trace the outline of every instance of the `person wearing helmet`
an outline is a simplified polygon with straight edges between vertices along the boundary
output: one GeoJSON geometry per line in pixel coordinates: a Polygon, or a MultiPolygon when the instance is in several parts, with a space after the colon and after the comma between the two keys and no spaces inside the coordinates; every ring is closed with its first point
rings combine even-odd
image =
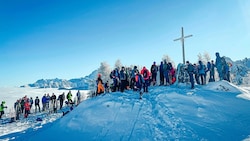
{"type": "Polygon", "coordinates": [[[3,113],[4,115],[4,108],[7,108],[7,106],[5,106],[5,101],[2,101],[1,105],[0,106],[0,118],[1,120],[3,113]]]}

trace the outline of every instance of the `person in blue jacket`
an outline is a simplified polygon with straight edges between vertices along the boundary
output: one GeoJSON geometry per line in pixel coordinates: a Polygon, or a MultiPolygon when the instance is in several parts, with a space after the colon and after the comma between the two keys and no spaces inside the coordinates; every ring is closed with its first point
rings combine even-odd
{"type": "Polygon", "coordinates": [[[201,81],[201,84],[204,85],[206,80],[205,77],[205,65],[201,62],[203,61],[199,61],[198,70],[201,81]]]}
{"type": "Polygon", "coordinates": [[[138,72],[140,71],[136,71],[135,82],[135,90],[138,91],[139,91],[140,95],[140,100],[142,97],[143,92],[142,89],[143,85],[145,82],[142,75],[138,72]]]}
{"type": "Polygon", "coordinates": [[[44,96],[42,98],[42,111],[45,111],[46,109],[46,100],[47,102],[46,94],[44,94],[44,96]]]}
{"type": "Polygon", "coordinates": [[[223,80],[223,71],[222,73],[223,70],[222,65],[222,61],[220,56],[218,52],[216,52],[215,56],[216,54],[216,59],[215,66],[217,69],[219,76],[220,80],[223,80]]]}

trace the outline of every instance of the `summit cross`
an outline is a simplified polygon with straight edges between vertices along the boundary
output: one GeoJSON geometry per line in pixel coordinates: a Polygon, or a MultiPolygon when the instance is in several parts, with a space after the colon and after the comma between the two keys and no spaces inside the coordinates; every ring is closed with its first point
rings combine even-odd
{"type": "Polygon", "coordinates": [[[188,38],[193,36],[194,35],[190,35],[184,36],[184,31],[182,26],[181,30],[182,36],[180,38],[173,40],[176,41],[181,40],[182,44],[182,48],[183,58],[183,64],[185,64],[185,55],[184,42],[185,38],[188,38]]]}

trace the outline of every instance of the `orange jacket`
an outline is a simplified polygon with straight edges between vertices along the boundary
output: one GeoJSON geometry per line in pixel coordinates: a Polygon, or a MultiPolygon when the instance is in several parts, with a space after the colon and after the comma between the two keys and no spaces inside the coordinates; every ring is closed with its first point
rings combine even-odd
{"type": "Polygon", "coordinates": [[[99,94],[104,92],[104,88],[101,82],[99,80],[98,84],[97,88],[98,86],[97,90],[98,95],[99,94]]]}

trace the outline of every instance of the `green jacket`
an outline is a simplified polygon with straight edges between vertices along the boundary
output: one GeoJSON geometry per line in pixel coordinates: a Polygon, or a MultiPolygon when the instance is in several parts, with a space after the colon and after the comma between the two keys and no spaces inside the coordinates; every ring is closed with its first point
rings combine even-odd
{"type": "Polygon", "coordinates": [[[67,95],[67,99],[70,100],[72,100],[72,94],[69,92],[67,95]]]}
{"type": "Polygon", "coordinates": [[[0,106],[0,112],[4,111],[4,107],[5,108],[7,107],[3,105],[6,103],[2,103],[0,106]]]}

